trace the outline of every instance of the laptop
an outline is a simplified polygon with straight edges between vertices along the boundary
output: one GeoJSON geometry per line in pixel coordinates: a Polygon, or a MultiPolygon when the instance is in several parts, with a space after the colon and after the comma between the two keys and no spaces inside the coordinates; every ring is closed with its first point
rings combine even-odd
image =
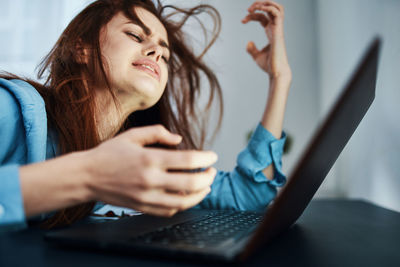
{"type": "Polygon", "coordinates": [[[45,239],[53,244],[72,247],[98,249],[122,252],[134,255],[165,256],[177,259],[184,258],[228,261],[245,260],[253,253],[272,241],[294,224],[304,211],[374,100],[379,53],[381,42],[377,37],[370,45],[347,85],[320,126],[289,177],[287,183],[279,193],[274,202],[263,212],[215,210],[205,210],[193,209],[179,213],[169,218],[165,218],[146,215],[127,217],[112,222],[81,224],[59,230],[51,231],[45,234],[45,239]]]}

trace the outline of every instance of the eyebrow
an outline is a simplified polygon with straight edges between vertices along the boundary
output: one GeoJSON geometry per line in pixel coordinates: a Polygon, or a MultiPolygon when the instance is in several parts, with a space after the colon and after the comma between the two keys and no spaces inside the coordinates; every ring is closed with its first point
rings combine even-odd
{"type": "MultiPolygon", "coordinates": [[[[146,35],[147,36],[151,35],[152,33],[151,29],[150,29],[144,25],[141,25],[131,20],[123,24],[133,24],[140,27],[146,35]]],[[[162,39],[159,40],[159,45],[161,45],[163,47],[167,48],[169,51],[170,49],[167,43],[162,39]]]]}

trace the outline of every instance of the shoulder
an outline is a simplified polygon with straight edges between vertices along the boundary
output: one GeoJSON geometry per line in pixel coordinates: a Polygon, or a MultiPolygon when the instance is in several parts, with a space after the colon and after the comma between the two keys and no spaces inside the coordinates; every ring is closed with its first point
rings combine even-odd
{"type": "Polygon", "coordinates": [[[12,122],[16,120],[17,118],[21,116],[20,108],[18,102],[13,93],[2,85],[0,80],[0,121],[3,126],[8,122],[12,122]]]}
{"type": "Polygon", "coordinates": [[[0,147],[8,144],[19,143],[24,140],[28,149],[28,154],[27,156],[28,162],[35,162],[44,159],[46,151],[47,125],[47,119],[45,107],[43,99],[36,89],[30,84],[22,80],[8,80],[0,78],[0,147]]]}
{"type": "Polygon", "coordinates": [[[18,146],[22,146],[24,143],[23,136],[24,130],[23,119],[21,111],[20,106],[12,91],[8,90],[8,86],[3,85],[0,80],[0,143],[0,162],[3,163],[11,156],[18,146]]]}
{"type": "Polygon", "coordinates": [[[0,123],[3,129],[15,128],[21,119],[24,121],[26,130],[29,130],[30,126],[36,117],[45,115],[45,107],[43,99],[35,88],[30,84],[22,80],[8,80],[0,78],[0,123]]]}
{"type": "Polygon", "coordinates": [[[12,80],[8,80],[0,78],[0,90],[2,93],[0,97],[4,97],[4,101],[8,101],[12,100],[10,96],[22,106],[35,104],[36,105],[44,106],[44,102],[42,97],[34,87],[26,81],[14,79],[12,80]]]}
{"type": "Polygon", "coordinates": [[[30,112],[35,112],[35,110],[40,110],[44,109],[44,100],[35,88],[30,84],[22,80],[8,80],[0,78],[0,119],[4,119],[6,118],[11,119],[24,114],[27,109],[30,112]]]}

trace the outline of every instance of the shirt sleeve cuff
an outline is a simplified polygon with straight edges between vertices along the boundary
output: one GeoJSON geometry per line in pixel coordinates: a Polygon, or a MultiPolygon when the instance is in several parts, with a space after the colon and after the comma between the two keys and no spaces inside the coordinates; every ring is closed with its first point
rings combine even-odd
{"type": "Polygon", "coordinates": [[[277,139],[266,129],[259,123],[250,140],[246,148],[238,156],[237,164],[240,172],[244,173],[247,177],[253,177],[256,182],[266,182],[274,186],[282,186],[286,183],[286,178],[282,171],[282,160],[283,150],[286,139],[286,135],[283,131],[281,138],[277,139]],[[275,174],[272,180],[268,179],[267,178],[262,171],[271,164],[274,164],[275,170],[275,174]]]}
{"type": "Polygon", "coordinates": [[[26,220],[23,203],[23,199],[20,185],[19,172],[19,165],[8,165],[0,167],[0,232],[6,232],[10,231],[19,230],[27,227],[26,220]]]}

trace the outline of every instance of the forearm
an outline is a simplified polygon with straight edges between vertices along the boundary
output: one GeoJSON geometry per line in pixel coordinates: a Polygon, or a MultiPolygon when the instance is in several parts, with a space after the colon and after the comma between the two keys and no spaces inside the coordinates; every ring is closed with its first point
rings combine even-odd
{"type": "Polygon", "coordinates": [[[87,185],[89,177],[88,173],[85,168],[86,161],[84,156],[84,152],[78,152],[40,163],[23,166],[20,169],[20,179],[21,187],[24,203],[25,215],[28,217],[36,215],[41,213],[48,212],[67,207],[91,200],[90,192],[87,185]]]}
{"type": "MultiPolygon", "coordinates": [[[[290,87],[291,81],[291,75],[287,75],[289,76],[272,79],[270,79],[270,85],[269,94],[266,106],[261,122],[262,125],[278,139],[280,139],[282,134],[284,117],[287,99],[290,87]]],[[[274,168],[272,164],[262,171],[268,179],[273,179],[274,175],[274,168]]]]}
{"type": "Polygon", "coordinates": [[[281,78],[276,80],[272,79],[270,81],[270,85],[269,94],[266,106],[261,122],[262,125],[269,131],[278,139],[280,139],[282,133],[283,125],[285,110],[288,94],[291,82],[291,78],[281,78]]]}

